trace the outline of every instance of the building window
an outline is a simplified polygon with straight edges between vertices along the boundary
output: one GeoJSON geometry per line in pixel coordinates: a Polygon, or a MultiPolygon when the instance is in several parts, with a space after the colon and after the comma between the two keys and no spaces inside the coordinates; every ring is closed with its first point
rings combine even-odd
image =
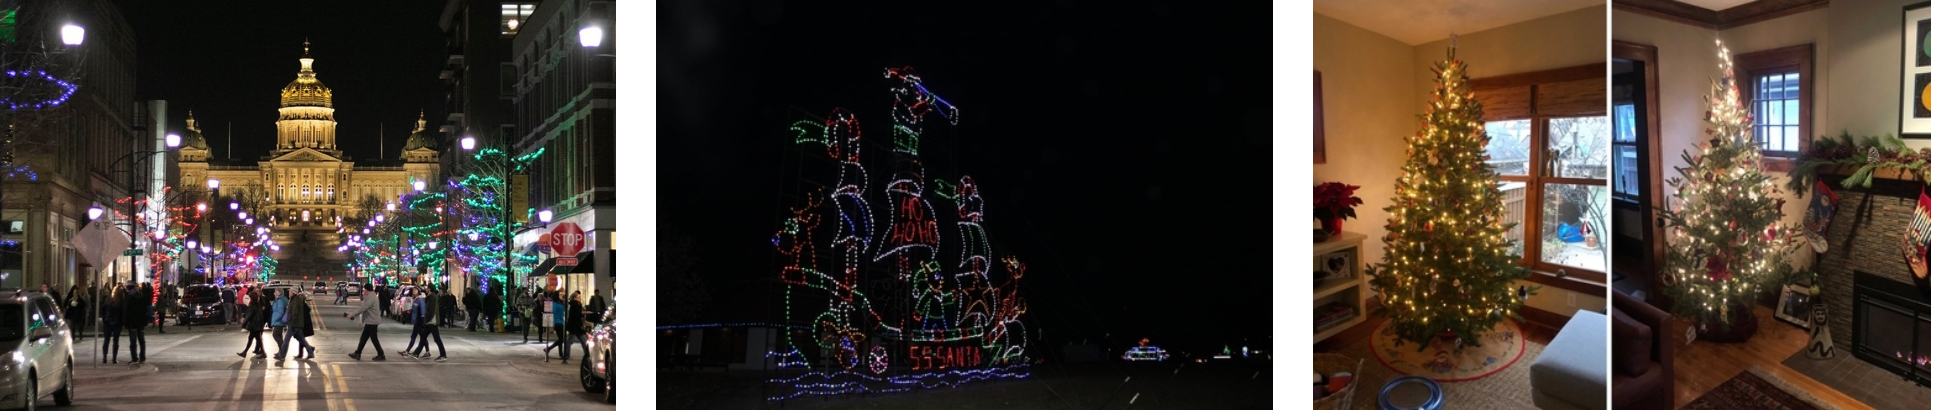
{"type": "Polygon", "coordinates": [[[1734,59],[1734,72],[1743,102],[1753,117],[1751,127],[1753,138],[1759,145],[1768,171],[1790,171],[1796,158],[1808,149],[1810,138],[1811,96],[1813,45],[1804,44],[1737,55],[1734,59]]]}
{"type": "Polygon", "coordinates": [[[1485,110],[1485,131],[1491,136],[1486,151],[1500,177],[1499,188],[1504,196],[1505,222],[1517,224],[1507,235],[1523,258],[1521,265],[1547,273],[1565,272],[1568,276],[1589,282],[1605,283],[1609,264],[1608,248],[1587,244],[1583,237],[1600,236],[1599,240],[1609,240],[1603,231],[1608,228],[1611,189],[1607,183],[1612,167],[1612,124],[1604,106],[1604,65],[1600,64],[1472,80],[1471,87],[1485,110]]]}
{"type": "Polygon", "coordinates": [[[1614,105],[1613,112],[1613,131],[1612,152],[1615,158],[1613,162],[1614,196],[1634,203],[1638,199],[1640,186],[1637,153],[1637,130],[1635,122],[1635,105],[1630,102],[1621,102],[1614,105]]]}
{"type": "Polygon", "coordinates": [[[500,25],[501,34],[506,35],[513,35],[517,33],[519,29],[528,23],[529,16],[533,13],[536,6],[533,4],[523,4],[507,3],[501,5],[502,17],[500,25]]]}

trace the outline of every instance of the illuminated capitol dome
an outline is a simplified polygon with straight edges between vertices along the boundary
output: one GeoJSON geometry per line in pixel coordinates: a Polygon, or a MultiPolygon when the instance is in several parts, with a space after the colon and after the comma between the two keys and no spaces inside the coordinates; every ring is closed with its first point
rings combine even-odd
{"type": "MultiPolygon", "coordinates": [[[[340,242],[335,226],[340,219],[356,217],[366,198],[384,204],[411,190],[412,181],[435,179],[438,174],[437,149],[413,136],[401,152],[389,151],[381,159],[357,160],[340,151],[331,90],[318,79],[308,40],[304,42],[297,76],[281,90],[273,151],[257,159],[211,159],[209,145],[191,143],[177,152],[182,188],[204,187],[208,178],[221,180],[220,195],[225,199],[237,199],[258,223],[269,226],[282,250],[273,256],[280,261],[277,276],[332,276],[342,280],[345,256],[334,249],[340,242]]],[[[377,133],[347,137],[351,144],[387,144],[377,133]]],[[[191,113],[188,123],[190,142],[201,142],[201,132],[191,113]]],[[[270,136],[233,136],[235,140],[266,139],[270,136]]],[[[415,132],[422,135],[425,122],[419,116],[415,132]]],[[[227,116],[246,119],[247,112],[227,116]]],[[[380,93],[372,90],[360,90],[356,93],[380,93]]],[[[375,129],[363,124],[358,130],[375,129]]]]}

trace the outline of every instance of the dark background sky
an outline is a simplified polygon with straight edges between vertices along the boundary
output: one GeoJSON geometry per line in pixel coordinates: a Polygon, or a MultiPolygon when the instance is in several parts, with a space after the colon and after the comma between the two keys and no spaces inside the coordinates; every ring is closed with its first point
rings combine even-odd
{"type": "Polygon", "coordinates": [[[293,1],[115,1],[135,32],[137,52],[137,99],[169,101],[172,129],[185,132],[185,110],[192,109],[217,158],[255,159],[273,149],[280,90],[297,77],[304,38],[310,39],[318,79],[333,91],[338,146],[359,161],[378,158],[379,124],[386,134],[384,156],[396,159],[421,110],[427,110],[432,131],[439,126],[443,110],[442,88],[436,75],[446,55],[438,22],[443,1],[383,1],[349,2],[293,1]],[[229,122],[233,122],[233,156],[229,155],[226,142],[229,122]]]}
{"type": "MultiPolygon", "coordinates": [[[[1112,335],[1117,343],[1145,336],[1170,347],[1199,350],[1271,335],[1270,162],[1270,15],[1267,3],[1203,4],[1176,1],[1024,2],[1012,7],[966,2],[905,2],[823,5],[775,1],[685,1],[660,3],[658,65],[658,230],[693,239],[714,300],[705,311],[715,318],[737,317],[777,275],[778,258],[770,241],[791,198],[781,198],[801,176],[831,164],[797,158],[824,159],[822,145],[800,151],[785,126],[841,106],[857,114],[867,139],[889,139],[891,97],[883,68],[913,65],[931,91],[962,108],[957,128],[929,115],[927,134],[954,136],[950,145],[935,137],[923,148],[931,178],[974,176],[987,203],[987,229],[999,255],[1015,255],[1030,264],[1025,285],[1034,325],[1053,343],[1112,335]]],[[[877,193],[890,166],[881,150],[867,149],[877,193]]],[[[935,209],[950,215],[951,203],[937,202],[935,209]]]]}

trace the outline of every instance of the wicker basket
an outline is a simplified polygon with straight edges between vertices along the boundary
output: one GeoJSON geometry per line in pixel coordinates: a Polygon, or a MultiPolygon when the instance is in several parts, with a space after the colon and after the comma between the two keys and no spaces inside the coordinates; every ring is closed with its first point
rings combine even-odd
{"type": "Polygon", "coordinates": [[[1330,353],[1320,353],[1315,355],[1314,362],[1315,372],[1325,375],[1332,375],[1338,372],[1351,372],[1355,377],[1345,389],[1336,393],[1332,393],[1322,398],[1315,400],[1313,408],[1319,410],[1352,409],[1351,402],[1354,396],[1354,392],[1361,380],[1361,370],[1362,360],[1342,355],[1330,353]]]}

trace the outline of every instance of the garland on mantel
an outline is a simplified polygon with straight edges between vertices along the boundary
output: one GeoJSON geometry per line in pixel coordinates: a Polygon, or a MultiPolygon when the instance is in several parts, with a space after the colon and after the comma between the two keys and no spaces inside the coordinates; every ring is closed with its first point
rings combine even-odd
{"type": "Polygon", "coordinates": [[[1842,187],[1871,187],[1875,171],[1884,168],[1898,169],[1923,181],[1929,176],[1929,160],[1933,155],[1928,149],[1913,150],[1907,147],[1902,139],[1892,135],[1878,136],[1864,136],[1857,141],[1847,132],[1843,132],[1838,138],[1822,137],[1811,142],[1810,150],[1803,154],[1792,171],[1787,187],[1799,196],[1804,196],[1807,190],[1813,186],[1813,182],[1820,180],[1818,173],[1823,168],[1848,167],[1857,169],[1849,177],[1840,182],[1842,187]]]}

